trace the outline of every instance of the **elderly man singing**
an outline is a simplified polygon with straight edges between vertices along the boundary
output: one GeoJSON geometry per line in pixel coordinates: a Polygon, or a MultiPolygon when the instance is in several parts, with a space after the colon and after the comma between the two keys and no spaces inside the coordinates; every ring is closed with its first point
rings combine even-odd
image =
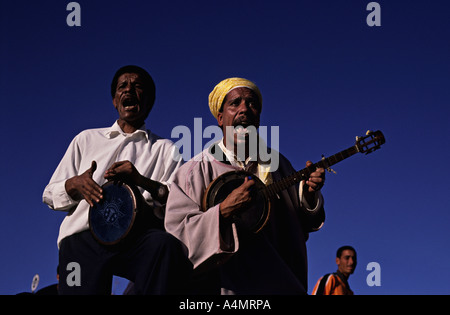
{"type": "MultiPolygon", "coordinates": [[[[295,171],[288,160],[273,149],[271,155],[277,154],[277,163],[270,163],[261,158],[259,154],[252,154],[251,131],[259,127],[262,104],[262,98],[259,88],[252,82],[242,78],[229,78],[219,83],[209,95],[209,107],[223,133],[223,139],[209,147],[182,166],[176,173],[167,202],[165,224],[166,230],[181,240],[189,248],[189,257],[194,266],[197,283],[203,293],[210,294],[307,294],[307,265],[306,242],[309,232],[318,230],[324,222],[323,198],[320,191],[325,181],[324,169],[319,168],[311,172],[309,179],[277,193],[270,200],[270,212],[257,233],[241,222],[243,218],[253,216],[255,208],[268,205],[260,202],[261,196],[255,193],[260,190],[258,183],[269,184],[287,176],[295,171]],[[224,174],[244,170],[248,176],[218,203],[213,205],[204,202],[205,193],[215,179],[224,174]]],[[[312,166],[309,160],[305,165],[312,166]]]]}
{"type": "Polygon", "coordinates": [[[130,65],[118,69],[111,82],[111,92],[112,102],[118,114],[118,118],[111,127],[84,130],[73,139],[45,189],[43,195],[43,201],[53,210],[66,211],[67,215],[61,225],[58,238],[60,275],[59,294],[111,294],[112,276],[116,275],[126,278],[134,282],[134,293],[139,294],[177,294],[189,292],[188,283],[192,265],[187,257],[184,245],[174,237],[161,229],[149,219],[142,223],[148,226],[142,232],[119,246],[107,246],[100,242],[90,233],[89,208],[105,199],[105,192],[101,185],[108,181],[125,183],[136,186],[147,202],[157,198],[159,188],[170,184],[174,173],[181,164],[181,160],[174,159],[176,148],[172,142],[162,138],[146,128],[145,121],[153,106],[155,98],[155,84],[149,73],[141,67],[130,65]],[[79,266],[79,282],[75,285],[69,281],[73,261],[79,266]]]}

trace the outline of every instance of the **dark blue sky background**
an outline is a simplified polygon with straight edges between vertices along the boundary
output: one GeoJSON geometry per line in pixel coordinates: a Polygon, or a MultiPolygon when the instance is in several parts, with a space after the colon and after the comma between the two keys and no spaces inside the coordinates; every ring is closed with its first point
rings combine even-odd
{"type": "Polygon", "coordinates": [[[83,129],[111,126],[117,116],[108,90],[114,71],[125,64],[137,64],[147,69],[154,78],[157,88],[156,104],[146,123],[152,131],[170,139],[173,127],[183,125],[193,128],[194,117],[202,117],[203,128],[216,124],[208,109],[207,98],[216,83],[229,76],[247,77],[259,86],[263,96],[262,125],[280,126],[280,150],[298,170],[303,168],[307,159],[315,161],[352,146],[356,135],[363,135],[367,129],[382,130],[387,140],[381,150],[367,156],[359,154],[332,167],[338,174],[328,174],[323,193],[326,199],[327,220],[322,230],[311,235],[307,244],[309,255],[309,293],[319,277],[336,269],[334,258],[337,247],[347,244],[355,246],[358,253],[358,267],[348,281],[356,294],[450,294],[449,213],[449,162],[450,46],[449,1],[378,1],[381,7],[381,27],[369,27],[366,23],[368,0],[308,1],[129,1],[78,1],[81,7],[81,27],[69,27],[66,23],[68,1],[2,1],[0,15],[0,88],[2,149],[0,168],[1,179],[0,262],[0,294],[12,294],[30,290],[31,279],[37,272],[41,278],[40,288],[55,282],[57,259],[56,237],[64,214],[50,210],[42,202],[42,192],[73,137],[83,129]],[[368,262],[378,262],[381,267],[381,287],[369,287],[366,282],[368,262]]]}

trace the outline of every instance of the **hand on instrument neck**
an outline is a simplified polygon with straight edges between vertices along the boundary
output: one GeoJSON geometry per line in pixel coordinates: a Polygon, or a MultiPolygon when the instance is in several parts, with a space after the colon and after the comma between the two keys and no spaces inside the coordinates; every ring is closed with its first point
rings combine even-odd
{"type": "MultiPolygon", "coordinates": [[[[314,207],[315,205],[315,196],[316,192],[320,190],[323,186],[325,182],[325,172],[323,168],[318,168],[313,172],[311,173],[308,180],[306,180],[303,189],[303,195],[310,206],[314,207]]],[[[306,162],[306,168],[313,166],[313,164],[310,160],[306,162]]]]}

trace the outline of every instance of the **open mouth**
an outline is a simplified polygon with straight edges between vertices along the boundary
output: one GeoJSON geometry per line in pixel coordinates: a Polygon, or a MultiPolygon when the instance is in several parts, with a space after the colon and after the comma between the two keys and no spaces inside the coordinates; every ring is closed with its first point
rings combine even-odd
{"type": "Polygon", "coordinates": [[[139,101],[134,97],[127,97],[123,100],[122,104],[125,110],[133,111],[137,110],[139,105],[139,101]]]}

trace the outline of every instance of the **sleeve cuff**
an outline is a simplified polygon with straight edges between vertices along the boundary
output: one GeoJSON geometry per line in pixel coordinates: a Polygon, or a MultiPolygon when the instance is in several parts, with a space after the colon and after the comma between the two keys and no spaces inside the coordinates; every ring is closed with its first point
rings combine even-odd
{"type": "Polygon", "coordinates": [[[313,209],[311,207],[307,201],[303,196],[303,190],[304,182],[302,181],[299,186],[299,196],[300,202],[303,208],[305,208],[307,211],[312,213],[317,211],[322,208],[323,204],[323,197],[320,191],[315,192],[314,199],[316,205],[313,209]]]}
{"type": "Polygon", "coordinates": [[[72,199],[67,193],[65,187],[65,181],[61,181],[63,182],[56,183],[52,188],[52,193],[51,191],[52,199],[52,204],[51,208],[55,210],[66,210],[70,208],[74,205],[78,203],[78,202],[72,199]]]}

